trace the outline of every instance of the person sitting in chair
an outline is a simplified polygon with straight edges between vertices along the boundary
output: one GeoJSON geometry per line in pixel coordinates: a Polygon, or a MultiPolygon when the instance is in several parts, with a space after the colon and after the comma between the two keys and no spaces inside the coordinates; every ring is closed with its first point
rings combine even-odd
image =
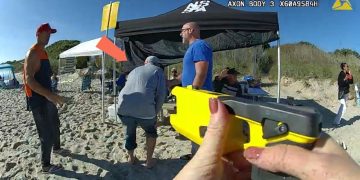
{"type": "Polygon", "coordinates": [[[0,88],[5,88],[6,86],[4,80],[4,79],[0,74],[0,88]]]}
{"type": "Polygon", "coordinates": [[[59,80],[56,74],[57,73],[53,73],[53,75],[51,77],[51,90],[52,92],[56,92],[59,90],[57,88],[58,84],[58,80],[59,80]]]}
{"type": "Polygon", "coordinates": [[[238,97],[241,97],[242,95],[242,88],[240,83],[237,79],[237,75],[240,73],[234,69],[236,68],[230,68],[226,67],[220,74],[221,75],[216,76],[213,82],[213,84],[215,92],[223,93],[226,94],[238,97]]]}

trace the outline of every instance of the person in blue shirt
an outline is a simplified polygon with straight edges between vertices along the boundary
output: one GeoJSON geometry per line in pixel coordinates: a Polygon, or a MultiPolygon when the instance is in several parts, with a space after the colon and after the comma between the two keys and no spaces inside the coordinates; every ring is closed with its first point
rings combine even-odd
{"type": "Polygon", "coordinates": [[[181,76],[182,86],[186,86],[191,85],[196,89],[202,89],[211,91],[213,90],[212,81],[212,72],[213,64],[212,59],[213,55],[212,53],[212,49],[208,43],[200,38],[200,28],[198,24],[194,22],[188,22],[182,26],[180,35],[184,44],[188,44],[189,46],[184,56],[183,61],[183,67],[181,76]]]}
{"type": "Polygon", "coordinates": [[[120,74],[120,75],[116,82],[117,87],[117,91],[120,92],[123,88],[125,85],[126,81],[126,77],[129,73],[129,71],[127,71],[125,72],[120,74]]]}
{"type": "MultiPolygon", "coordinates": [[[[182,84],[185,87],[191,85],[195,89],[202,89],[210,91],[213,91],[212,76],[213,63],[212,59],[213,55],[212,53],[212,49],[208,43],[200,38],[200,29],[199,25],[195,22],[188,22],[183,25],[181,31],[180,35],[182,38],[182,44],[188,44],[189,46],[184,56],[183,61],[183,65],[182,74],[180,75],[182,84]]],[[[180,158],[184,160],[188,160],[192,158],[198,148],[198,144],[192,143],[191,153],[180,157],[180,158]]]]}

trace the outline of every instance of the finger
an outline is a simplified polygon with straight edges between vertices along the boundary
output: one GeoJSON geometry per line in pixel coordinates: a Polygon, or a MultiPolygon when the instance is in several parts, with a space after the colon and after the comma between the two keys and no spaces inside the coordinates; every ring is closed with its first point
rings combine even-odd
{"type": "Polygon", "coordinates": [[[226,162],[225,161],[223,166],[224,171],[223,173],[224,177],[222,177],[222,179],[226,179],[241,180],[247,180],[251,179],[251,171],[246,169],[247,170],[242,169],[238,169],[234,167],[232,163],[226,162]]]}
{"type": "Polygon", "coordinates": [[[228,161],[232,162],[234,167],[240,170],[250,170],[251,168],[251,164],[247,161],[243,155],[243,151],[236,151],[231,153],[230,153],[224,156],[228,161]]]}
{"type": "Polygon", "coordinates": [[[307,179],[309,175],[314,173],[314,170],[319,168],[321,162],[316,154],[312,152],[302,148],[296,146],[284,145],[277,145],[275,146],[268,147],[264,149],[260,148],[251,147],[245,150],[244,153],[245,158],[251,163],[263,169],[268,170],[274,172],[283,172],[302,179],[307,179]]]}
{"type": "Polygon", "coordinates": [[[203,142],[199,150],[199,151],[203,151],[205,152],[199,154],[209,154],[210,151],[212,155],[216,155],[219,159],[222,156],[223,150],[224,145],[229,125],[230,116],[224,104],[222,103],[217,99],[210,98],[209,102],[209,106],[211,114],[211,118],[204,137],[203,142]]]}

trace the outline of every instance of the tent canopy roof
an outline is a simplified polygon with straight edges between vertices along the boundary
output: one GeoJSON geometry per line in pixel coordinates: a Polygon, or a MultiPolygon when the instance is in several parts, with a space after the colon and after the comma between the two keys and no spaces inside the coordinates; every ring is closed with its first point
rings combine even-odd
{"type": "Polygon", "coordinates": [[[157,56],[163,61],[162,63],[166,65],[179,62],[179,58],[182,58],[186,50],[186,46],[182,45],[182,40],[180,36],[180,30],[183,24],[193,21],[199,24],[201,31],[201,38],[206,40],[212,47],[214,52],[217,51],[234,49],[258,45],[270,42],[278,39],[277,31],[279,30],[277,12],[252,12],[242,11],[223,6],[212,1],[204,0],[194,0],[189,3],[169,12],[153,17],[123,21],[118,22],[115,32],[115,36],[120,39],[120,45],[125,47],[126,53],[130,64],[135,65],[142,64],[144,59],[151,54],[157,56]]]}
{"type": "Polygon", "coordinates": [[[0,75],[3,80],[7,80],[16,79],[16,77],[14,75],[14,69],[12,65],[8,64],[0,64],[0,75]]]}
{"type": "Polygon", "coordinates": [[[12,65],[8,64],[0,64],[0,69],[9,69],[13,70],[14,69],[12,65]]]}
{"type": "Polygon", "coordinates": [[[97,43],[99,42],[100,38],[96,38],[98,39],[95,39],[81,43],[63,52],[58,56],[61,58],[68,58],[72,57],[89,56],[94,56],[101,55],[102,53],[102,51],[96,47],[97,43]]]}

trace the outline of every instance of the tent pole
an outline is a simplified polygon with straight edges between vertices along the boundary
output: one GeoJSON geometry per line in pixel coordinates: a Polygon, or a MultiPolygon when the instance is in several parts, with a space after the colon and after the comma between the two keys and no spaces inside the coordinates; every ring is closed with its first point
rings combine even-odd
{"type": "MultiPolygon", "coordinates": [[[[102,56],[102,68],[101,75],[102,79],[101,83],[102,95],[102,121],[105,122],[104,107],[104,89],[105,73],[104,75],[105,67],[105,54],[103,51],[102,56]]],[[[110,0],[110,8],[108,16],[108,22],[106,30],[106,37],[108,37],[108,31],[109,31],[108,29],[110,21],[111,9],[112,3],[110,0]]]]}
{"type": "Polygon", "coordinates": [[[60,64],[61,58],[59,58],[58,69],[58,74],[57,72],[59,79],[58,80],[58,84],[59,88],[57,89],[60,89],[60,74],[61,76],[60,70],[61,62],[60,64]]]}
{"type": "Polygon", "coordinates": [[[105,78],[104,73],[104,68],[105,70],[104,65],[105,67],[104,63],[105,57],[104,51],[102,55],[102,59],[101,74],[101,86],[102,98],[101,96],[102,100],[102,119],[103,123],[105,121],[104,112],[104,79],[105,81],[104,76],[105,78]]]}
{"type": "Polygon", "coordinates": [[[256,76],[256,67],[257,61],[256,63],[257,55],[257,46],[255,46],[254,49],[254,55],[253,66],[253,70],[252,74],[255,79],[256,76]]]}
{"type": "MultiPolygon", "coordinates": [[[[116,105],[117,104],[116,99],[116,91],[117,93],[116,84],[116,73],[115,69],[116,65],[115,63],[115,59],[113,59],[113,93],[115,112],[114,110],[115,116],[115,121],[117,121],[116,105]]],[[[116,45],[116,37],[114,37],[114,45],[116,45]]]]}
{"type": "MultiPolygon", "coordinates": [[[[278,80],[277,84],[278,82],[277,91],[277,103],[280,103],[280,85],[281,81],[280,83],[281,79],[281,65],[280,50],[280,39],[278,39],[277,42],[277,49],[278,65],[278,78],[277,82],[278,80]]],[[[278,30],[277,33],[278,37],[280,37],[280,34],[278,30]]]]}
{"type": "Polygon", "coordinates": [[[165,67],[167,68],[167,78],[169,81],[170,77],[170,66],[165,67]]]}

